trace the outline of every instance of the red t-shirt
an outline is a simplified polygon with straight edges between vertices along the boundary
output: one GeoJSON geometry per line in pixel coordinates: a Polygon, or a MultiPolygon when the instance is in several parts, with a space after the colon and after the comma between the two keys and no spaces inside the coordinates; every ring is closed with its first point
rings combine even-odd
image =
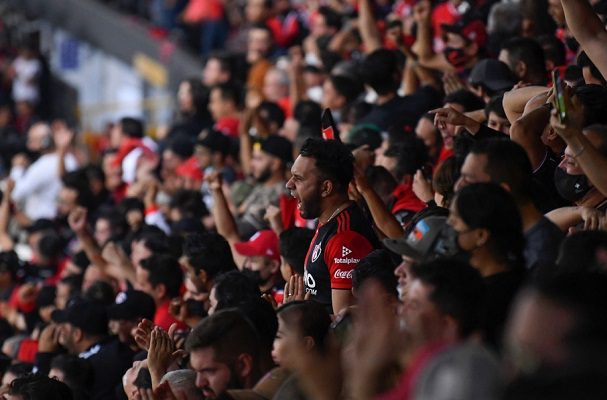
{"type": "Polygon", "coordinates": [[[167,331],[173,323],[177,323],[177,330],[183,330],[189,328],[186,324],[178,320],[169,313],[169,309],[170,301],[166,301],[157,307],[154,317],[154,324],[158,326],[167,331]]]}

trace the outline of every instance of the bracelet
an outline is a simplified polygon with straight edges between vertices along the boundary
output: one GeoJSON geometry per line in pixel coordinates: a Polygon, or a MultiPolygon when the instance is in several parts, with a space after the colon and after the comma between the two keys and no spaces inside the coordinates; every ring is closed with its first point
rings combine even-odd
{"type": "Polygon", "coordinates": [[[585,147],[586,146],[582,145],[580,150],[575,154],[572,154],[571,157],[575,159],[575,158],[579,157],[583,152],[584,154],[585,148],[585,147]]]}

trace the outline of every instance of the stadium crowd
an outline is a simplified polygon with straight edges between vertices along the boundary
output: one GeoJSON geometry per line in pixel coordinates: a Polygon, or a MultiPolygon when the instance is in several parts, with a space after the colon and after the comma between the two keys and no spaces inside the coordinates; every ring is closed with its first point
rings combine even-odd
{"type": "Polygon", "coordinates": [[[110,123],[95,148],[87,147],[76,129],[59,120],[48,121],[44,109],[54,99],[44,86],[49,71],[35,46],[27,44],[0,50],[0,171],[3,177],[0,207],[0,395],[4,399],[321,399],[603,399],[607,397],[607,272],[607,39],[607,1],[587,0],[309,0],[254,0],[126,1],[113,2],[133,8],[152,6],[167,25],[187,22],[197,35],[205,70],[180,84],[172,123],[152,138],[144,120],[129,115],[110,123]]]}

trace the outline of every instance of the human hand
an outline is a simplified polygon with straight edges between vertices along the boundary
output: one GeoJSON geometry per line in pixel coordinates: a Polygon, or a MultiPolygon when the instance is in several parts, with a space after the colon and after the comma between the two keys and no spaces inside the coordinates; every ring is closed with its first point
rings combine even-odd
{"type": "Polygon", "coordinates": [[[310,298],[310,294],[306,292],[305,288],[304,279],[302,275],[295,274],[290,277],[289,281],[285,285],[284,289],[284,293],[283,304],[285,304],[294,301],[308,300],[310,298]]]}
{"type": "Polygon", "coordinates": [[[217,171],[215,171],[205,176],[205,180],[208,184],[210,189],[213,190],[221,190],[223,185],[222,176],[221,172],[217,171]]]}
{"type": "Polygon", "coordinates": [[[269,205],[266,210],[264,217],[264,219],[268,221],[272,229],[279,235],[283,230],[282,215],[281,211],[279,207],[273,205],[269,205]]]}
{"type": "Polygon", "coordinates": [[[137,326],[132,333],[135,340],[138,346],[143,350],[148,351],[150,345],[151,335],[154,328],[153,322],[147,319],[143,319],[137,326]]]}
{"type": "Polygon", "coordinates": [[[86,232],[87,222],[87,209],[83,207],[76,207],[69,213],[68,218],[68,222],[71,229],[78,235],[80,235],[86,232]]]}
{"type": "Polygon", "coordinates": [[[455,92],[459,90],[466,89],[465,85],[458,76],[454,73],[448,73],[450,72],[444,74],[442,79],[443,85],[444,90],[447,95],[455,92]]]}
{"type": "Polygon", "coordinates": [[[422,201],[426,203],[432,200],[434,196],[431,183],[427,180],[423,173],[421,169],[415,173],[412,186],[412,189],[416,196],[422,201]]]}
{"type": "MultiPolygon", "coordinates": [[[[269,303],[273,308],[275,311],[278,307],[278,304],[275,299],[271,294],[267,294],[267,293],[262,295],[262,299],[263,299],[269,303]]],[[[283,295],[286,296],[286,295],[287,294],[283,295]]]]}
{"type": "Polygon", "coordinates": [[[15,187],[15,181],[9,177],[5,180],[5,184],[4,197],[2,197],[7,199],[5,200],[9,200],[13,191],[15,187]]]}
{"type": "Polygon", "coordinates": [[[71,129],[70,130],[65,122],[66,121],[58,120],[52,123],[52,130],[53,140],[56,147],[59,151],[65,152],[70,146],[75,136],[74,132],[71,129]]]}
{"type": "MultiPolygon", "coordinates": [[[[175,343],[170,336],[170,335],[161,328],[157,326],[151,331],[149,348],[147,360],[150,373],[152,377],[153,387],[157,387],[164,375],[172,364],[185,355],[184,350],[178,350],[175,343]]],[[[173,323],[169,331],[174,337],[174,332],[176,328],[176,324],[173,323]]]]}
{"type": "Polygon", "coordinates": [[[588,207],[580,207],[580,215],[584,223],[583,230],[600,230],[605,225],[606,219],[605,213],[598,210],[594,208],[588,207]]]}
{"type": "Polygon", "coordinates": [[[59,348],[59,343],[58,339],[59,335],[59,327],[56,323],[51,323],[43,329],[38,339],[38,352],[51,353],[56,352],[59,348]]]}
{"type": "Polygon", "coordinates": [[[355,163],[363,172],[367,170],[368,167],[374,165],[375,161],[375,152],[371,149],[369,145],[364,145],[355,149],[352,153],[354,157],[355,163]]]}
{"type": "Polygon", "coordinates": [[[550,123],[555,132],[566,141],[580,134],[584,125],[584,119],[583,108],[577,96],[571,97],[571,89],[567,86],[563,86],[563,100],[567,116],[566,121],[561,122],[558,116],[557,100],[556,96],[552,96],[553,109],[552,110],[550,119],[550,123]]]}
{"type": "Polygon", "coordinates": [[[444,108],[440,108],[429,111],[429,114],[434,114],[434,124],[437,128],[444,129],[446,128],[446,124],[449,124],[459,126],[465,126],[469,119],[468,117],[454,109],[449,107],[444,108]]]}
{"type": "Polygon", "coordinates": [[[413,18],[416,23],[421,24],[430,22],[432,8],[429,0],[421,0],[416,3],[413,8],[413,18]]]}

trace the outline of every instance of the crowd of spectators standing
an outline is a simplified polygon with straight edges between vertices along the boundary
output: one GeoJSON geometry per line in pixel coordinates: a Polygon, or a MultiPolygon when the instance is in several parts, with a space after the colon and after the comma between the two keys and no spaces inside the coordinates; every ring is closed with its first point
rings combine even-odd
{"type": "Polygon", "coordinates": [[[154,17],[168,29],[189,20],[206,64],[201,74],[180,83],[173,121],[152,138],[147,121],[129,115],[110,123],[94,148],[86,146],[76,129],[59,120],[47,121],[46,62],[30,44],[0,50],[0,187],[0,397],[7,399],[480,399],[603,399],[607,397],[607,274],[607,38],[607,2],[592,0],[357,0],[198,0],[122,1],[113,3],[154,17]]]}

